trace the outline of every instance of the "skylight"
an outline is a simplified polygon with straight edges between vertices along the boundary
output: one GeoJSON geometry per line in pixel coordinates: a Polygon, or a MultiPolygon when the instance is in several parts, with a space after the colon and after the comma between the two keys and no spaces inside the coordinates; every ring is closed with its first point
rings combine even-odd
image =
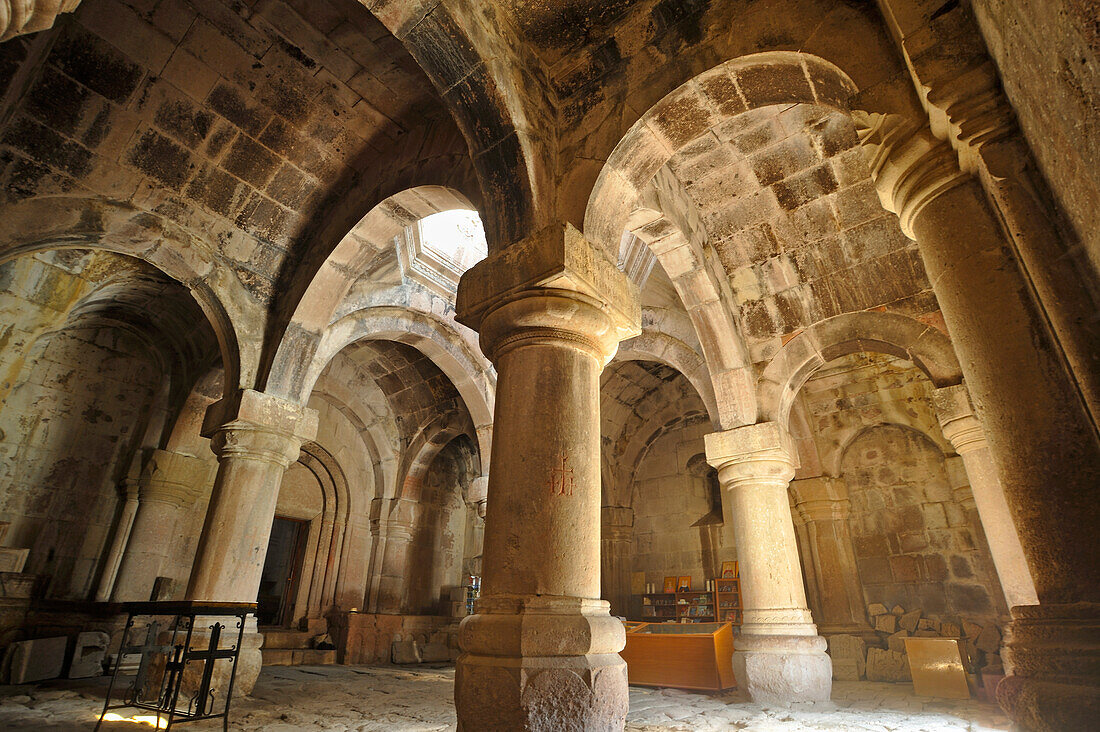
{"type": "Polygon", "coordinates": [[[404,237],[397,240],[399,259],[405,277],[451,299],[457,290],[458,281],[463,273],[487,255],[487,247],[484,230],[478,212],[470,210],[450,210],[427,216],[406,229],[404,237]]]}

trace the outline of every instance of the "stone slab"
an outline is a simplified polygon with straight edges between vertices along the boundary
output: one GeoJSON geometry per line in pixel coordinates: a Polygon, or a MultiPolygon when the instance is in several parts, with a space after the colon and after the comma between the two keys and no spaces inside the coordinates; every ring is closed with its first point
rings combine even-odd
{"type": "Polygon", "coordinates": [[[103,661],[110,642],[109,634],[99,631],[89,631],[78,633],[68,674],[68,678],[72,679],[99,676],[103,674],[103,661]]]}
{"type": "Polygon", "coordinates": [[[3,664],[4,671],[3,676],[7,683],[16,684],[27,683],[57,678],[61,675],[65,660],[68,639],[63,636],[16,642],[9,645],[3,664]]]}

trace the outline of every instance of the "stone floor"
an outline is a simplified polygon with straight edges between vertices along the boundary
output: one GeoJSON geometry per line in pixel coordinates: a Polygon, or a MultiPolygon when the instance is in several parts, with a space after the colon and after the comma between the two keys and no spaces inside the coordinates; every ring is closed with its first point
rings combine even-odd
{"type": "MultiPolygon", "coordinates": [[[[456,725],[452,697],[454,669],[428,668],[318,666],[265,668],[251,698],[234,704],[231,729],[248,731],[291,732],[310,730],[344,730],[360,732],[450,730],[456,725]]],[[[996,706],[978,701],[931,700],[913,696],[910,685],[862,682],[835,682],[832,703],[801,703],[788,707],[771,707],[738,702],[733,695],[711,695],[632,687],[627,729],[636,732],[679,730],[849,730],[888,732],[1007,730],[1008,721],[996,706]]],[[[0,730],[71,731],[92,729],[102,702],[105,679],[0,687],[0,730]]],[[[149,730],[147,724],[137,724],[129,716],[103,725],[102,730],[149,730]]],[[[180,727],[190,731],[221,729],[220,723],[202,722],[180,727]]]]}

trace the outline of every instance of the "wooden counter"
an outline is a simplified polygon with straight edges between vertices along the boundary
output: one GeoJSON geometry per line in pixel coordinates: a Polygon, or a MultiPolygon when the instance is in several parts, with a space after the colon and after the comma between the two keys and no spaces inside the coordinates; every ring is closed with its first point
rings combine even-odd
{"type": "Polygon", "coordinates": [[[621,655],[628,665],[628,680],[631,685],[670,687],[697,690],[725,690],[736,686],[732,668],[733,639],[731,623],[704,623],[692,624],[648,623],[632,629],[626,633],[626,646],[621,655]]]}

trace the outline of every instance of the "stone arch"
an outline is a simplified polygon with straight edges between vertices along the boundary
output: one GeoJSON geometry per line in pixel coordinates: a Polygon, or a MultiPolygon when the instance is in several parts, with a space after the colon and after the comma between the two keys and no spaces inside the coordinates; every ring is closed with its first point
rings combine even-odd
{"type": "Polygon", "coordinates": [[[934,434],[915,425],[896,421],[884,421],[855,426],[842,432],[835,449],[824,455],[822,461],[828,475],[839,477],[841,473],[843,460],[850,447],[867,432],[874,429],[885,427],[895,427],[917,433],[934,445],[945,457],[954,454],[954,449],[942,434],[934,434]]]}
{"type": "Polygon", "coordinates": [[[401,41],[433,83],[467,141],[473,164],[486,199],[488,218],[485,223],[490,250],[516,241],[541,228],[540,213],[547,207],[538,194],[547,192],[554,157],[545,147],[553,138],[534,128],[537,120],[555,118],[548,101],[542,109],[532,108],[549,95],[516,89],[517,84],[535,81],[530,75],[520,77],[500,73],[503,68],[524,68],[526,59],[519,60],[520,51],[501,43],[493,44],[493,59],[481,56],[481,29],[467,30],[467,23],[509,23],[510,19],[493,17],[507,12],[495,3],[477,2],[477,12],[456,12],[443,3],[426,4],[383,0],[363,0],[363,4],[401,41]]]}
{"type": "Polygon", "coordinates": [[[678,149],[727,119],[752,109],[774,105],[813,104],[827,106],[848,113],[848,99],[858,91],[853,81],[837,66],[817,56],[797,51],[768,51],[735,58],[702,73],[673,90],[642,115],[630,128],[610,154],[590,193],[584,219],[584,230],[589,237],[609,247],[617,244],[647,185],[678,149]]]}
{"type": "Polygon", "coordinates": [[[424,480],[431,465],[437,455],[453,440],[464,433],[474,442],[469,423],[459,414],[453,412],[437,416],[420,431],[406,450],[400,473],[403,477],[396,499],[420,500],[424,480]]]}
{"type": "Polygon", "coordinates": [[[363,340],[391,340],[412,346],[429,358],[451,381],[462,398],[477,430],[477,443],[482,456],[488,455],[495,398],[495,375],[487,361],[475,353],[451,325],[433,314],[419,312],[406,307],[383,305],[357,311],[342,318],[327,328],[318,342],[313,361],[307,365],[298,392],[288,396],[298,400],[306,400],[323,369],[334,356],[352,343],[363,340]]]}
{"type": "Polygon", "coordinates": [[[630,128],[609,155],[591,191],[584,217],[584,231],[589,238],[613,251],[626,231],[646,242],[671,279],[696,328],[712,377],[720,428],[727,429],[757,421],[758,413],[747,350],[731,313],[723,303],[726,286],[713,273],[702,244],[688,235],[684,224],[675,222],[663,207],[653,185],[660,172],[679,149],[726,120],[753,109],[774,105],[813,104],[848,112],[848,100],[857,90],[850,78],[834,64],[811,54],[788,51],[771,51],[735,58],[703,73],[676,88],[643,114],[630,128]]]}
{"type": "Polygon", "coordinates": [[[706,406],[709,417],[714,424],[719,424],[718,409],[708,366],[706,360],[693,349],[682,341],[664,333],[644,330],[640,335],[621,343],[615,357],[619,361],[631,360],[660,362],[672,367],[684,375],[696,390],[706,406]]]}
{"type": "Polygon", "coordinates": [[[942,331],[908,316],[878,311],[863,311],[839,315],[819,322],[788,341],[771,360],[761,375],[759,385],[761,421],[775,421],[785,426],[796,395],[812,374],[830,360],[859,351],[882,352],[910,360],[925,373],[937,388],[962,383],[962,372],[950,340],[942,331]]]}
{"type": "Polygon", "coordinates": [[[267,392],[291,399],[308,393],[308,389],[303,390],[304,368],[315,358],[322,339],[341,303],[375,258],[394,249],[394,238],[402,234],[405,228],[430,215],[450,210],[477,210],[467,197],[456,189],[435,185],[427,185],[404,189],[374,206],[340,241],[311,280],[300,299],[276,349],[267,379],[267,392]]]}
{"type": "Polygon", "coordinates": [[[250,386],[258,363],[259,344],[240,337],[237,324],[248,320],[247,305],[240,307],[240,303],[251,302],[242,285],[232,276],[226,276],[207,242],[162,216],[127,205],[95,197],[42,197],[28,199],[0,207],[0,262],[52,249],[96,249],[133,257],[146,262],[187,288],[207,318],[217,338],[225,373],[225,395],[241,386],[250,386]]]}
{"type": "Polygon", "coordinates": [[[324,506],[319,529],[316,536],[311,536],[307,548],[305,567],[311,567],[308,586],[300,587],[299,596],[304,596],[307,617],[320,618],[333,604],[338,592],[338,582],[346,573],[345,562],[351,558],[345,556],[344,548],[350,507],[348,484],[345,474],[334,456],[318,443],[310,441],[302,445],[298,461],[314,475],[321,486],[324,497],[324,506]]]}

